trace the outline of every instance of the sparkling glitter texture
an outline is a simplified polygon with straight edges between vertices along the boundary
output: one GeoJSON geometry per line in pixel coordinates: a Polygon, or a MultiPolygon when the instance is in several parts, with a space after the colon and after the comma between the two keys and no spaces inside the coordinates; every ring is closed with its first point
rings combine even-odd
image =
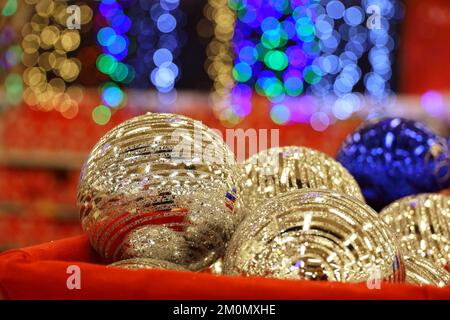
{"type": "Polygon", "coordinates": [[[167,114],[149,113],[124,122],[110,131],[95,146],[87,160],[81,175],[78,193],[78,201],[83,229],[88,233],[91,244],[108,262],[137,257],[143,257],[164,260],[175,263],[192,270],[200,270],[206,268],[223,255],[225,245],[235,228],[236,192],[235,183],[237,172],[234,156],[217,133],[198,122],[183,116],[167,114]]]}
{"type": "Polygon", "coordinates": [[[116,267],[128,269],[162,269],[183,270],[187,270],[182,267],[176,264],[165,261],[146,258],[131,258],[133,259],[122,260],[109,265],[109,267],[116,267]]]}
{"type": "Polygon", "coordinates": [[[263,201],[279,194],[298,189],[307,188],[314,188],[334,190],[354,197],[364,201],[362,194],[356,181],[342,165],[330,157],[318,151],[303,147],[289,146],[291,147],[273,148],[261,152],[247,159],[243,166],[243,178],[240,182],[242,191],[241,196],[244,203],[242,213],[253,210],[263,201]]]}
{"type": "Polygon", "coordinates": [[[224,258],[224,273],[282,278],[352,282],[364,281],[372,278],[375,271],[379,271],[381,279],[392,282],[403,282],[405,277],[403,260],[394,236],[389,228],[372,209],[357,199],[332,191],[317,189],[304,189],[290,192],[271,199],[261,205],[254,214],[250,215],[240,224],[232,238],[224,258]]]}
{"type": "Polygon", "coordinates": [[[439,137],[422,123],[400,118],[387,118],[380,120],[367,122],[347,138],[337,156],[337,160],[343,164],[357,180],[369,205],[378,210],[396,200],[408,195],[429,192],[435,192],[450,186],[450,152],[443,138],[439,137]]]}
{"type": "Polygon", "coordinates": [[[425,259],[418,257],[412,257],[404,256],[406,272],[406,282],[415,284],[424,285],[433,285],[441,287],[450,284],[450,274],[442,268],[425,259]]]}
{"type": "Polygon", "coordinates": [[[418,256],[429,259],[438,265],[443,266],[450,261],[450,197],[438,194],[421,194],[421,195],[406,197],[388,206],[380,212],[381,218],[390,225],[393,230],[397,233],[402,247],[405,253],[418,256]]]}
{"type": "Polygon", "coordinates": [[[209,269],[212,274],[222,274],[223,272],[223,260],[222,258],[218,260],[209,268],[209,269]]]}

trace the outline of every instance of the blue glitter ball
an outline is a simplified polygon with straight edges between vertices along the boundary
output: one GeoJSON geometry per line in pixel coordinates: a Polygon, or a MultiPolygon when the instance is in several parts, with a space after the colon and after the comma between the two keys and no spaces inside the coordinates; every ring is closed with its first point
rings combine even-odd
{"type": "Polygon", "coordinates": [[[365,123],[348,137],[342,146],[337,156],[337,160],[346,167],[359,183],[367,203],[375,209],[379,210],[396,200],[405,196],[414,194],[439,191],[450,186],[450,152],[445,139],[438,136],[430,129],[420,122],[398,118],[387,118],[381,120],[369,121],[365,123]]]}

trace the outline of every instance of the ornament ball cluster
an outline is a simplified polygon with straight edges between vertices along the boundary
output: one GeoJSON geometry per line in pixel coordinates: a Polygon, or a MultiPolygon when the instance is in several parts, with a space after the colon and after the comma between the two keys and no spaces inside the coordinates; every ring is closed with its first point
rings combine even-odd
{"type": "Polygon", "coordinates": [[[242,164],[237,164],[233,154],[217,132],[188,117],[171,114],[149,113],[126,121],[103,136],[90,153],[81,174],[78,195],[81,223],[92,245],[110,266],[131,269],[166,269],[280,278],[348,282],[365,282],[377,277],[386,282],[405,282],[443,286],[450,283],[450,274],[443,268],[450,260],[450,197],[433,193],[450,186],[450,154],[445,139],[439,137],[423,124],[399,118],[393,118],[367,122],[349,136],[342,146],[336,160],[318,151],[300,146],[273,148],[252,156],[242,164]]]}

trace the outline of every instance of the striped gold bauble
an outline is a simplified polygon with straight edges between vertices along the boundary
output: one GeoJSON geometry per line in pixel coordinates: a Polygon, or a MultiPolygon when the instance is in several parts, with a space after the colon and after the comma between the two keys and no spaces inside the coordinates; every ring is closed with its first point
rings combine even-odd
{"type": "Polygon", "coordinates": [[[402,255],[394,235],[374,210],[356,198],[333,191],[318,189],[298,189],[269,199],[261,205],[239,225],[229,244],[224,260],[224,274],[246,275],[307,280],[320,280],[350,282],[359,282],[374,279],[396,282],[404,282],[405,273],[402,255]]]}
{"type": "Polygon", "coordinates": [[[244,216],[253,210],[262,202],[277,195],[297,189],[309,188],[333,190],[349,195],[363,201],[364,199],[360,189],[356,181],[346,169],[339,163],[324,153],[309,148],[296,146],[288,146],[286,147],[278,147],[265,150],[247,159],[241,167],[242,174],[240,179],[241,193],[241,198],[244,209],[244,216]]]}
{"type": "Polygon", "coordinates": [[[413,256],[413,255],[428,259],[439,266],[445,266],[450,260],[450,197],[442,194],[421,194],[412,196],[405,197],[395,202],[388,206],[380,212],[380,216],[397,234],[403,250],[407,254],[413,256]]]}
{"type": "Polygon", "coordinates": [[[91,152],[81,173],[78,195],[82,227],[86,231],[93,246],[107,261],[113,261],[141,257],[164,260],[192,270],[204,270],[223,255],[226,244],[236,226],[236,186],[237,170],[234,156],[217,132],[188,117],[171,114],[149,113],[131,119],[114,128],[99,140],[91,152]]]}

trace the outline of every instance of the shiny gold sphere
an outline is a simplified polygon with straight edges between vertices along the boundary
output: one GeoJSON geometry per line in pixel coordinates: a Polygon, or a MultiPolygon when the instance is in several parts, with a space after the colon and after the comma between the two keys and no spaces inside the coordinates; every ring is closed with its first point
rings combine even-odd
{"type": "Polygon", "coordinates": [[[325,189],[337,191],[354,197],[357,199],[364,201],[361,191],[356,181],[346,169],[339,163],[325,154],[315,150],[303,147],[291,146],[287,147],[273,148],[254,155],[245,161],[242,167],[242,177],[240,181],[241,196],[244,209],[248,212],[253,210],[265,200],[286,192],[298,189],[309,188],[325,189]]]}
{"type": "Polygon", "coordinates": [[[397,233],[399,240],[404,252],[413,255],[428,259],[436,264],[440,266],[445,266],[450,260],[450,197],[442,194],[421,194],[416,196],[409,196],[401,199],[391,204],[380,212],[380,217],[397,233]]]}
{"type": "Polygon", "coordinates": [[[439,287],[443,287],[450,284],[450,274],[443,267],[437,266],[430,261],[420,257],[416,256],[409,256],[405,255],[404,257],[406,272],[406,282],[414,284],[425,285],[434,285],[439,287]]]}
{"type": "Polygon", "coordinates": [[[375,211],[358,199],[332,191],[319,189],[303,189],[289,192],[268,200],[260,206],[239,225],[228,247],[224,261],[224,274],[231,274],[309,280],[322,280],[348,282],[359,282],[380,277],[379,281],[404,282],[405,273],[402,255],[394,235],[386,224],[380,219],[375,211]]]}
{"type": "Polygon", "coordinates": [[[225,247],[236,226],[236,185],[237,171],[234,156],[222,139],[215,131],[194,120],[183,116],[170,114],[149,113],[124,122],[107,133],[93,148],[82,170],[78,193],[78,201],[82,226],[94,248],[108,261],[113,261],[141,257],[164,260],[192,270],[201,270],[208,267],[224,254],[225,247]]]}
{"type": "Polygon", "coordinates": [[[141,269],[161,269],[182,270],[186,270],[186,269],[176,264],[165,261],[146,258],[134,258],[130,259],[118,261],[109,265],[109,267],[117,267],[127,269],[134,269],[132,270],[141,269]]]}

